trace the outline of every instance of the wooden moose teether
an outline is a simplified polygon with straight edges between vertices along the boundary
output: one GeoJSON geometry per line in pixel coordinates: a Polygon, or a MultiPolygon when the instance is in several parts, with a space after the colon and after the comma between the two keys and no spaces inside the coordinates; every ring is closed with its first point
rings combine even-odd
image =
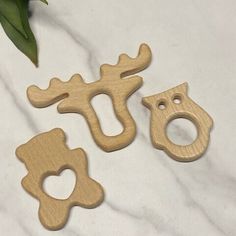
{"type": "Polygon", "coordinates": [[[136,125],[127,107],[126,102],[129,96],[137,90],[142,84],[142,78],[138,76],[135,76],[124,79],[123,78],[145,69],[149,64],[151,60],[151,51],[147,44],[142,44],[140,47],[138,56],[135,58],[131,58],[125,54],[120,55],[118,63],[114,65],[103,64],[100,69],[101,78],[97,81],[88,84],[84,82],[82,78],[79,74],[75,74],[68,82],[63,82],[56,78],[52,79],[48,89],[42,90],[35,86],[30,86],[27,91],[28,98],[33,106],[38,107],[45,107],[62,100],[58,106],[58,111],[61,113],[65,113],[72,112],[79,113],[85,117],[89,126],[95,142],[104,150],[108,152],[123,148],[132,142],[136,133],[136,125]],[[117,119],[123,124],[123,131],[119,135],[113,136],[108,136],[104,134],[101,128],[100,122],[91,104],[91,99],[98,94],[105,94],[111,97],[117,119]]]}
{"type": "Polygon", "coordinates": [[[209,115],[200,107],[193,101],[188,97],[187,92],[187,82],[176,87],[156,95],[145,97],[142,99],[143,104],[151,110],[151,138],[154,146],[159,149],[162,149],[169,155],[173,158],[179,161],[192,161],[198,159],[205,151],[208,145],[209,141],[209,136],[210,130],[213,124],[213,121],[209,115]],[[166,128],[169,122],[178,118],[184,118],[188,119],[193,122],[196,126],[198,131],[198,137],[192,144],[184,146],[175,144],[170,141],[166,134],[166,128]],[[178,103],[174,102],[178,100],[178,103]]]}
{"type": "Polygon", "coordinates": [[[32,138],[31,140],[17,148],[16,154],[19,159],[24,162],[29,173],[22,179],[22,185],[27,192],[40,201],[39,212],[39,217],[43,225],[47,228],[53,230],[57,230],[63,227],[68,219],[70,208],[76,205],[86,208],[93,208],[99,205],[103,201],[104,195],[101,185],[89,177],[87,171],[87,160],[85,152],[80,148],[72,150],[68,149],[65,143],[65,135],[63,130],[57,128],[45,133],[40,134],[32,138]],[[49,196],[42,189],[42,183],[45,178],[50,175],[59,175],[61,171],[68,168],[74,171],[76,175],[76,182],[74,190],[68,198],[64,200],[60,200],[49,196]]]}

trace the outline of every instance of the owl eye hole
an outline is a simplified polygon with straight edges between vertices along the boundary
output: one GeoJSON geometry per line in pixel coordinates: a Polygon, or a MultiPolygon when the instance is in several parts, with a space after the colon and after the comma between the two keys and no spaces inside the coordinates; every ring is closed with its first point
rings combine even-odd
{"type": "Polygon", "coordinates": [[[159,109],[162,110],[166,109],[166,102],[164,101],[160,101],[157,106],[158,106],[159,109]]]}
{"type": "Polygon", "coordinates": [[[181,95],[177,94],[175,95],[174,95],[172,99],[173,103],[178,104],[180,104],[182,102],[182,98],[181,95]]]}

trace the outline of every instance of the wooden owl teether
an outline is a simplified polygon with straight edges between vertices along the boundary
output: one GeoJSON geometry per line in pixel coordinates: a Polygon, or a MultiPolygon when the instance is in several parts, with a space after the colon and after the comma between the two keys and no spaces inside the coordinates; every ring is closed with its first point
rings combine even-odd
{"type": "Polygon", "coordinates": [[[40,201],[39,212],[39,217],[42,224],[47,228],[53,230],[57,230],[63,227],[67,221],[71,207],[78,205],[85,208],[93,208],[99,205],[103,201],[104,195],[102,186],[88,176],[86,153],[81,148],[70,150],[65,143],[65,135],[63,130],[57,128],[48,132],[37,135],[25,144],[18,147],[16,151],[16,155],[21,161],[25,163],[28,173],[22,180],[22,185],[27,192],[40,201]],[[42,183],[45,178],[50,175],[58,175],[65,169],[70,169],[74,171],[76,175],[76,183],[73,191],[67,199],[63,200],[55,199],[44,192],[42,188],[42,183]]]}
{"type": "Polygon", "coordinates": [[[151,110],[151,122],[150,126],[152,143],[155,147],[159,149],[163,149],[166,153],[176,160],[186,162],[195,160],[199,158],[206,151],[209,141],[210,131],[213,125],[213,121],[209,115],[198,105],[192,100],[188,97],[187,92],[187,83],[185,83],[173,88],[159,94],[143,98],[142,102],[145,106],[151,110]],[[192,144],[184,146],[175,144],[170,141],[166,134],[166,128],[169,122],[178,118],[184,118],[188,119],[193,122],[196,126],[198,131],[198,137],[192,144]],[[174,102],[178,100],[178,103],[174,102]]]}
{"type": "Polygon", "coordinates": [[[125,147],[132,142],[136,134],[136,125],[128,109],[126,104],[128,97],[136,91],[142,84],[142,78],[138,76],[134,76],[123,79],[126,77],[134,74],[146,68],[149,64],[151,60],[151,51],[147,44],[141,44],[137,58],[131,58],[125,54],[120,55],[118,63],[114,65],[103,64],[100,69],[101,78],[93,83],[85,83],[80,75],[76,74],[67,82],[63,82],[56,78],[52,79],[48,89],[43,90],[35,86],[30,86],[27,91],[28,98],[33,106],[38,107],[46,107],[59,101],[62,100],[58,106],[58,111],[61,113],[67,113],[69,112],[78,113],[84,116],[88,124],[93,137],[98,146],[100,146],[103,150],[108,152],[117,150],[125,147]],[[117,119],[123,124],[123,132],[115,136],[108,136],[104,134],[101,128],[100,122],[91,104],[91,99],[98,94],[105,94],[111,97],[117,119]]]}

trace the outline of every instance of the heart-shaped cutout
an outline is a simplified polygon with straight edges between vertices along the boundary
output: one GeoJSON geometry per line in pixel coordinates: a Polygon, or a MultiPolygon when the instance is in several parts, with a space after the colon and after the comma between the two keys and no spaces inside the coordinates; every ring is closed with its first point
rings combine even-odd
{"type": "Polygon", "coordinates": [[[43,188],[46,193],[52,197],[58,199],[67,199],[71,194],[75,186],[76,180],[76,176],[74,172],[70,169],[65,169],[58,175],[51,175],[45,178],[43,184],[43,188]]]}

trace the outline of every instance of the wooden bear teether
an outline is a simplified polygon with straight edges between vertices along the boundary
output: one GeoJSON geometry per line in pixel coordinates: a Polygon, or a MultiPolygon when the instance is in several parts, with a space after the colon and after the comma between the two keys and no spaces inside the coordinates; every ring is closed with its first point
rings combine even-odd
{"type": "Polygon", "coordinates": [[[63,113],[73,112],[83,115],[87,121],[93,137],[98,146],[100,146],[103,150],[108,152],[123,148],[132,142],[136,133],[136,127],[135,122],[130,114],[126,104],[128,97],[138,89],[142,84],[142,78],[138,76],[135,76],[124,79],[123,78],[145,69],[149,64],[151,60],[151,51],[147,44],[142,44],[140,47],[138,56],[135,58],[131,58],[125,54],[120,55],[118,63],[114,65],[103,64],[100,69],[101,78],[97,81],[88,84],[84,82],[82,78],[79,74],[75,74],[68,82],[63,82],[56,78],[52,79],[48,89],[42,90],[35,86],[30,86],[27,91],[28,98],[33,106],[38,107],[45,107],[62,100],[58,106],[58,112],[63,113]],[[123,130],[121,134],[114,136],[108,136],[104,134],[101,128],[100,122],[91,104],[91,99],[98,94],[105,94],[111,97],[117,119],[123,124],[123,130]]]}
{"type": "Polygon", "coordinates": [[[192,161],[197,159],[205,152],[209,142],[209,138],[210,130],[213,124],[213,121],[209,115],[198,105],[188,97],[187,92],[187,83],[183,84],[159,94],[143,98],[142,103],[151,110],[151,137],[153,145],[158,149],[162,149],[169,155],[173,158],[179,161],[192,161]],[[166,128],[169,122],[178,118],[184,118],[188,119],[193,122],[196,126],[198,131],[198,137],[192,144],[184,146],[175,144],[170,141],[166,134],[166,128]],[[177,99],[178,103],[174,103],[177,99]]]}
{"type": "Polygon", "coordinates": [[[101,185],[89,177],[87,171],[87,160],[85,152],[80,148],[72,150],[68,149],[65,143],[65,135],[63,130],[57,128],[45,133],[39,134],[26,143],[18,147],[16,151],[16,155],[21,161],[25,163],[28,173],[22,180],[22,185],[27,192],[40,201],[39,212],[39,217],[43,225],[47,228],[53,230],[58,230],[64,226],[68,218],[71,207],[77,205],[86,208],[93,208],[99,205],[103,201],[104,195],[101,185]],[[70,169],[74,171],[76,175],[76,182],[74,190],[68,198],[64,200],[60,200],[49,196],[42,189],[42,183],[45,178],[50,175],[58,175],[65,169],[70,169]]]}

